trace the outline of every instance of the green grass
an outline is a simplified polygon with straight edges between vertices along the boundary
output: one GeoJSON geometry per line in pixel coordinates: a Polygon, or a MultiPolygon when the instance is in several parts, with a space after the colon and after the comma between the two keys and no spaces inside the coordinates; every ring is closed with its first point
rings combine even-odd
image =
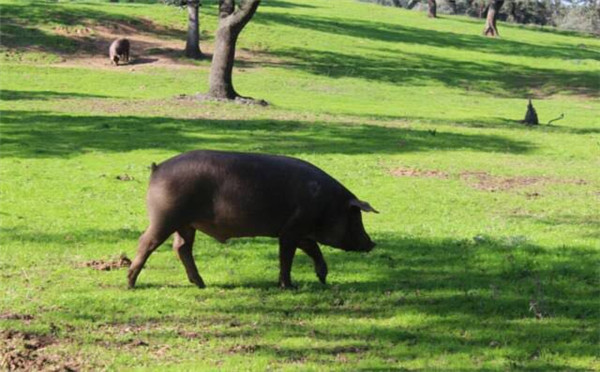
{"type": "MultiPolygon", "coordinates": [[[[450,16],[430,21],[424,14],[347,1],[264,1],[238,42],[248,57],[239,62],[233,77],[239,93],[269,100],[269,108],[204,102],[175,98],[207,90],[208,61],[186,66],[99,68],[71,61],[80,54],[94,55],[85,42],[55,30],[64,28],[93,30],[100,25],[129,25],[150,36],[172,41],[185,38],[185,15],[179,9],[156,4],[80,1],[49,3],[1,0],[0,240],[0,329],[48,336],[53,342],[36,352],[54,367],[62,363],[84,369],[229,370],[599,370],[600,110],[600,41],[588,36],[500,24],[501,40],[483,38],[481,20],[450,16]],[[201,291],[189,284],[168,243],[153,254],[140,277],[137,290],[126,290],[125,270],[97,271],[81,265],[92,260],[111,260],[123,253],[133,257],[138,236],[146,227],[144,199],[150,163],[197,148],[267,152],[300,157],[321,167],[382,213],[365,216],[365,226],[379,246],[370,254],[354,254],[323,247],[331,271],[328,286],[319,285],[308,257],[298,252],[292,272],[298,291],[277,290],[278,261],[275,239],[240,239],[221,245],[199,233],[195,249],[196,261],[208,287],[201,291]],[[564,113],[566,119],[531,129],[520,125],[530,96],[543,123],[564,113]],[[391,174],[397,169],[428,171],[415,178],[391,174]],[[134,177],[130,182],[116,179],[122,173],[134,177]]],[[[210,44],[216,22],[214,1],[202,7],[203,50],[210,44]]],[[[9,355],[24,347],[0,332],[0,354],[9,355]]]]}

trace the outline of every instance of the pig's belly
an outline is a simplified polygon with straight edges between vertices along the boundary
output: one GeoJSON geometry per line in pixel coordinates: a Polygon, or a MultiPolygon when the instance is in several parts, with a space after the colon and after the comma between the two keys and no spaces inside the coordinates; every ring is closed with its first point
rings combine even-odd
{"type": "Polygon", "coordinates": [[[269,228],[264,226],[249,226],[246,224],[217,223],[210,221],[198,221],[193,223],[192,222],[192,227],[200,231],[222,243],[225,243],[229,238],[248,237],[255,237],[259,236],[274,237],[278,237],[278,229],[269,228]]]}

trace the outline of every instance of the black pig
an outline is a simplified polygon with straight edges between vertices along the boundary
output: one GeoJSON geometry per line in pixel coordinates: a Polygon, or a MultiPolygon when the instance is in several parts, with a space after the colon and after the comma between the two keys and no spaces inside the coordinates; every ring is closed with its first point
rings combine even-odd
{"type": "Polygon", "coordinates": [[[111,61],[111,65],[113,62],[117,67],[120,60],[122,61],[129,62],[130,44],[129,40],[124,38],[114,40],[110,46],[109,51],[109,57],[111,61]]]}
{"type": "Polygon", "coordinates": [[[130,288],[134,287],[138,276],[150,254],[171,235],[175,233],[173,247],[184,265],[189,281],[201,288],[206,287],[193,260],[192,251],[195,231],[199,230],[221,242],[225,242],[230,238],[264,236],[278,238],[280,267],[279,283],[282,288],[293,288],[290,273],[296,248],[300,248],[313,259],[317,276],[325,284],[328,269],[317,242],[348,251],[369,252],[375,245],[363,227],[361,211],[378,213],[366,202],[361,201],[340,183],[320,169],[307,162],[289,157],[260,154],[208,151],[192,151],[172,158],[158,165],[153,164],[147,199],[147,203],[150,225],[140,238],[137,253],[128,272],[128,283],[130,288]]]}

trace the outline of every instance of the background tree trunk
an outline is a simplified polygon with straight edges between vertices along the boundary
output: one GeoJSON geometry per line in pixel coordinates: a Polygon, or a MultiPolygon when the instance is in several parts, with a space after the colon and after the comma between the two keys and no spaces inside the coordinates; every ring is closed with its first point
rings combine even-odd
{"type": "Polygon", "coordinates": [[[451,9],[453,14],[457,14],[457,7],[456,0],[448,0],[448,3],[451,9]]]}
{"type": "Polygon", "coordinates": [[[235,10],[235,0],[219,0],[219,25],[216,33],[215,44],[209,79],[209,91],[208,95],[215,98],[233,99],[240,97],[233,87],[232,74],[235,56],[235,48],[238,36],[257,10],[260,0],[250,0],[242,1],[237,10],[235,10]]]}
{"type": "Polygon", "coordinates": [[[489,8],[489,6],[485,4],[485,0],[482,0],[482,1],[479,7],[478,17],[480,18],[484,18],[484,14],[486,14],[489,8]]]}
{"type": "Polygon", "coordinates": [[[202,53],[200,49],[199,26],[199,0],[188,0],[187,6],[188,16],[188,28],[186,45],[185,50],[185,55],[189,58],[198,59],[202,58],[202,53]]]}
{"type": "Polygon", "coordinates": [[[522,122],[527,125],[538,125],[539,123],[537,113],[532,104],[532,102],[530,98],[529,100],[525,117],[523,121],[522,122]]]}
{"type": "Polygon", "coordinates": [[[235,54],[235,46],[238,34],[226,27],[219,27],[215,40],[214,50],[209,79],[209,87],[210,85],[209,95],[219,98],[235,99],[238,95],[233,86],[232,76],[235,54]]]}
{"type": "Polygon", "coordinates": [[[428,17],[432,18],[436,18],[437,16],[437,7],[436,0],[428,0],[428,17]]]}
{"type": "Polygon", "coordinates": [[[484,35],[492,37],[498,37],[499,35],[496,25],[497,16],[505,0],[490,0],[487,14],[485,27],[483,33],[484,35]]]}
{"type": "Polygon", "coordinates": [[[409,10],[414,8],[420,1],[421,0],[410,0],[410,1],[407,6],[407,10],[408,8],[409,10]]]}

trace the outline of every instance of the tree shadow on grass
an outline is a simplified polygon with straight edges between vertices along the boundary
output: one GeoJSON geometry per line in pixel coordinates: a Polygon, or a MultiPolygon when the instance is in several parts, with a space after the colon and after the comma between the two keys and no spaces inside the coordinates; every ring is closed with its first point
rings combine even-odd
{"type": "Polygon", "coordinates": [[[347,125],[343,123],[330,123],[272,120],[198,120],[163,117],[121,116],[74,116],[44,112],[15,111],[7,110],[2,113],[1,131],[3,139],[2,152],[4,157],[67,157],[89,152],[124,152],[145,149],[160,149],[178,152],[204,148],[228,150],[257,151],[290,155],[317,153],[354,154],[392,154],[421,151],[445,151],[469,149],[474,151],[510,153],[526,153],[535,147],[530,142],[509,139],[501,136],[491,135],[448,133],[437,133],[434,137],[426,130],[384,127],[373,125],[347,125]]]}
{"type": "MultiPolygon", "coordinates": [[[[284,364],[303,359],[307,360],[348,356],[379,358],[394,364],[433,354],[483,356],[500,351],[499,358],[519,369],[579,370],[561,361],[550,361],[542,355],[547,352],[564,360],[574,358],[590,359],[597,356],[599,310],[597,264],[600,255],[597,250],[583,246],[544,247],[529,243],[520,237],[463,239],[407,237],[397,233],[381,232],[373,235],[379,246],[370,254],[355,254],[324,248],[324,254],[330,266],[330,286],[321,286],[315,279],[297,279],[298,291],[282,291],[275,288],[276,269],[269,273],[257,270],[254,279],[239,285],[211,285],[210,276],[205,275],[209,288],[206,292],[198,289],[197,300],[190,298],[189,287],[171,283],[140,285],[139,290],[124,292],[112,307],[131,306],[131,301],[142,294],[149,299],[162,291],[182,291],[176,306],[186,304],[186,315],[172,315],[173,295],[167,300],[151,300],[152,313],[148,315],[111,316],[111,326],[146,330],[143,336],[150,341],[170,339],[174,342],[197,341],[190,332],[200,333],[207,339],[220,339],[226,345],[246,345],[228,352],[268,356],[284,364]],[[277,340],[296,339],[309,340],[299,344],[273,343],[277,340]],[[357,273],[364,279],[348,280],[357,273]]],[[[107,317],[100,289],[97,293],[78,292],[77,303],[63,302],[61,312],[66,317],[101,324],[107,317]]],[[[271,248],[259,249],[250,246],[231,249],[228,258],[236,265],[276,266],[276,244],[274,240],[271,248]],[[253,257],[244,256],[243,249],[257,249],[253,257]]],[[[311,260],[298,252],[292,273],[304,278],[312,268],[311,260]]],[[[201,268],[217,258],[206,249],[196,250],[195,256],[201,268]]],[[[122,232],[91,230],[84,233],[107,242],[122,232]]],[[[3,235],[8,241],[21,239],[22,234],[15,230],[3,235]]],[[[173,272],[183,281],[183,268],[177,265],[173,272]]],[[[249,238],[239,243],[248,245],[249,238]]]]}
{"type": "MultiPolygon", "coordinates": [[[[508,28],[518,30],[522,30],[534,32],[541,32],[549,34],[553,34],[586,39],[594,39],[597,37],[592,34],[579,31],[573,31],[558,29],[552,26],[545,26],[533,24],[523,24],[503,21],[498,23],[500,28],[508,28]]],[[[483,18],[460,16],[453,16],[451,21],[484,26],[485,18],[483,18]]],[[[565,47],[573,48],[574,46],[570,44],[564,44],[565,47]]]]}
{"type": "Polygon", "coordinates": [[[156,58],[151,58],[137,57],[133,57],[135,58],[131,58],[127,65],[140,65],[153,63],[158,61],[160,59],[156,58]]]}
{"type": "Polygon", "coordinates": [[[358,78],[400,85],[424,85],[434,83],[441,83],[451,88],[458,88],[491,94],[495,96],[511,98],[529,98],[533,96],[546,96],[562,92],[573,94],[581,94],[596,98],[599,94],[597,80],[595,71],[570,71],[555,69],[538,69],[515,64],[495,62],[475,62],[459,61],[437,57],[427,54],[403,52],[388,50],[385,55],[367,53],[359,55],[299,48],[292,48],[272,52],[274,56],[294,61],[286,65],[294,69],[301,69],[314,74],[337,78],[358,78]]]}
{"type": "MultiPolygon", "coordinates": [[[[530,67],[512,63],[487,61],[483,62],[454,60],[428,54],[412,53],[390,48],[370,48],[359,45],[351,54],[307,48],[290,48],[270,51],[275,56],[292,62],[284,64],[290,68],[307,70],[312,73],[332,77],[353,77],[396,84],[406,84],[421,85],[433,82],[440,82],[447,86],[483,92],[503,97],[516,97],[546,96],[560,92],[588,95],[595,98],[599,95],[596,71],[572,71],[556,69],[530,67]]],[[[481,36],[431,30],[381,22],[370,22],[346,19],[301,16],[264,12],[255,21],[266,24],[278,24],[334,34],[346,35],[358,38],[393,43],[399,42],[469,51],[541,58],[560,58],[574,60],[600,60],[600,51],[563,44],[539,45],[503,39],[493,40],[481,36]]]]}
{"type": "MultiPolygon", "coordinates": [[[[564,357],[595,357],[595,346],[599,340],[594,326],[600,319],[597,270],[598,252],[588,247],[541,247],[512,238],[467,240],[405,238],[392,233],[375,236],[379,247],[369,254],[358,255],[326,249],[324,253],[335,278],[330,287],[324,287],[317,283],[298,283],[301,289],[283,303],[279,301],[249,304],[241,301],[218,310],[237,317],[253,314],[278,314],[263,331],[267,333],[278,330],[286,337],[310,337],[319,342],[330,341],[333,346],[265,347],[261,351],[279,358],[303,358],[315,355],[363,354],[375,349],[378,342],[396,345],[396,354],[387,356],[403,359],[410,354],[418,354],[423,347],[435,354],[483,354],[495,348],[503,349],[518,367],[569,369],[569,366],[537,360],[541,350],[552,350],[564,357]],[[432,320],[413,326],[389,326],[376,325],[364,319],[390,319],[405,314],[426,314],[432,320]],[[357,272],[372,279],[339,282],[340,278],[357,272]],[[314,318],[330,320],[327,329],[306,325],[314,318]],[[340,341],[352,344],[340,348],[340,341]]],[[[295,267],[311,266],[308,258],[299,263],[297,256],[295,267]]],[[[264,291],[264,280],[254,283],[255,290],[264,291]]]]}
{"type": "MultiPolygon", "coordinates": [[[[314,279],[307,283],[300,283],[300,293],[331,293],[333,299],[342,299],[332,306],[339,311],[339,315],[385,317],[397,306],[403,306],[419,312],[451,317],[467,315],[508,319],[535,318],[536,314],[530,307],[530,300],[537,300],[541,317],[564,317],[576,319],[600,318],[597,295],[599,280],[596,266],[600,253],[589,247],[555,247],[547,248],[528,243],[521,237],[510,237],[503,239],[480,237],[472,240],[462,239],[424,239],[403,237],[390,233],[373,234],[378,247],[371,253],[357,253],[325,248],[323,252],[331,272],[339,279],[346,274],[361,273],[368,279],[338,282],[330,280],[330,286],[323,286],[314,279]],[[381,307],[380,303],[356,303],[361,294],[375,293],[390,299],[385,301],[389,307],[381,307]],[[573,288],[574,283],[582,287],[573,288]]],[[[294,303],[289,308],[327,314],[336,309],[314,307],[310,304],[294,303]]],[[[273,249],[261,251],[261,259],[277,261],[276,241],[272,240],[273,249]]],[[[263,288],[273,281],[263,278],[245,283],[244,287],[263,288]]],[[[313,268],[307,257],[302,259],[305,271],[313,268]]],[[[242,304],[231,311],[254,311],[242,304]]],[[[278,311],[267,306],[259,306],[265,310],[278,311]]],[[[209,255],[203,248],[199,256],[209,255]]],[[[240,244],[248,244],[248,239],[244,239],[240,244]]]]}
{"type": "Polygon", "coordinates": [[[46,32],[34,27],[30,27],[23,24],[13,24],[0,18],[0,33],[2,40],[1,44],[3,47],[25,49],[35,48],[44,51],[63,54],[74,53],[79,49],[77,40],[61,35],[53,34],[46,32]]]}
{"type": "Polygon", "coordinates": [[[88,94],[68,92],[69,93],[50,91],[23,91],[1,89],[0,92],[0,101],[27,100],[52,100],[59,99],[82,98],[111,98],[108,96],[102,95],[88,94]]]}
{"type": "Polygon", "coordinates": [[[298,2],[294,3],[286,1],[274,0],[268,0],[261,4],[261,9],[270,7],[273,8],[283,8],[287,9],[296,8],[316,9],[318,7],[314,5],[298,3],[298,2]]]}
{"type": "Polygon", "coordinates": [[[539,45],[504,39],[492,39],[484,37],[479,34],[475,35],[462,34],[451,32],[412,27],[399,24],[373,21],[362,21],[353,19],[299,16],[281,13],[261,12],[253,22],[268,24],[275,23],[317,31],[385,42],[401,42],[445,48],[454,48],[462,50],[475,51],[505,55],[515,55],[540,58],[591,59],[600,61],[600,50],[590,50],[568,45],[539,45]]]}
{"type": "Polygon", "coordinates": [[[589,214],[576,215],[572,214],[564,214],[552,216],[544,216],[544,217],[532,215],[517,215],[511,216],[511,219],[520,220],[527,220],[546,227],[559,228],[576,228],[580,230],[581,236],[596,239],[600,239],[600,213],[593,214],[590,209],[589,214]]]}
{"type": "Polygon", "coordinates": [[[133,33],[148,33],[158,36],[184,38],[184,32],[180,30],[155,24],[150,21],[144,20],[134,16],[118,15],[102,10],[101,4],[88,4],[94,7],[79,8],[60,6],[53,4],[42,4],[38,2],[29,2],[25,4],[3,4],[0,19],[1,46],[12,48],[27,49],[32,48],[48,52],[60,54],[70,54],[82,52],[89,48],[89,44],[80,39],[85,34],[76,33],[71,37],[58,33],[53,33],[38,28],[42,26],[53,27],[100,26],[108,28],[125,35],[133,33]]]}
{"type": "Polygon", "coordinates": [[[524,131],[534,131],[546,133],[561,133],[578,134],[583,135],[600,133],[600,128],[586,127],[575,127],[558,124],[548,124],[542,123],[536,126],[530,126],[523,124],[520,120],[497,117],[484,117],[467,119],[463,118],[451,119],[453,118],[436,118],[421,116],[405,116],[389,115],[367,114],[359,115],[353,115],[373,120],[388,121],[399,120],[419,123],[448,125],[460,127],[475,128],[489,128],[510,129],[524,131]]]}

